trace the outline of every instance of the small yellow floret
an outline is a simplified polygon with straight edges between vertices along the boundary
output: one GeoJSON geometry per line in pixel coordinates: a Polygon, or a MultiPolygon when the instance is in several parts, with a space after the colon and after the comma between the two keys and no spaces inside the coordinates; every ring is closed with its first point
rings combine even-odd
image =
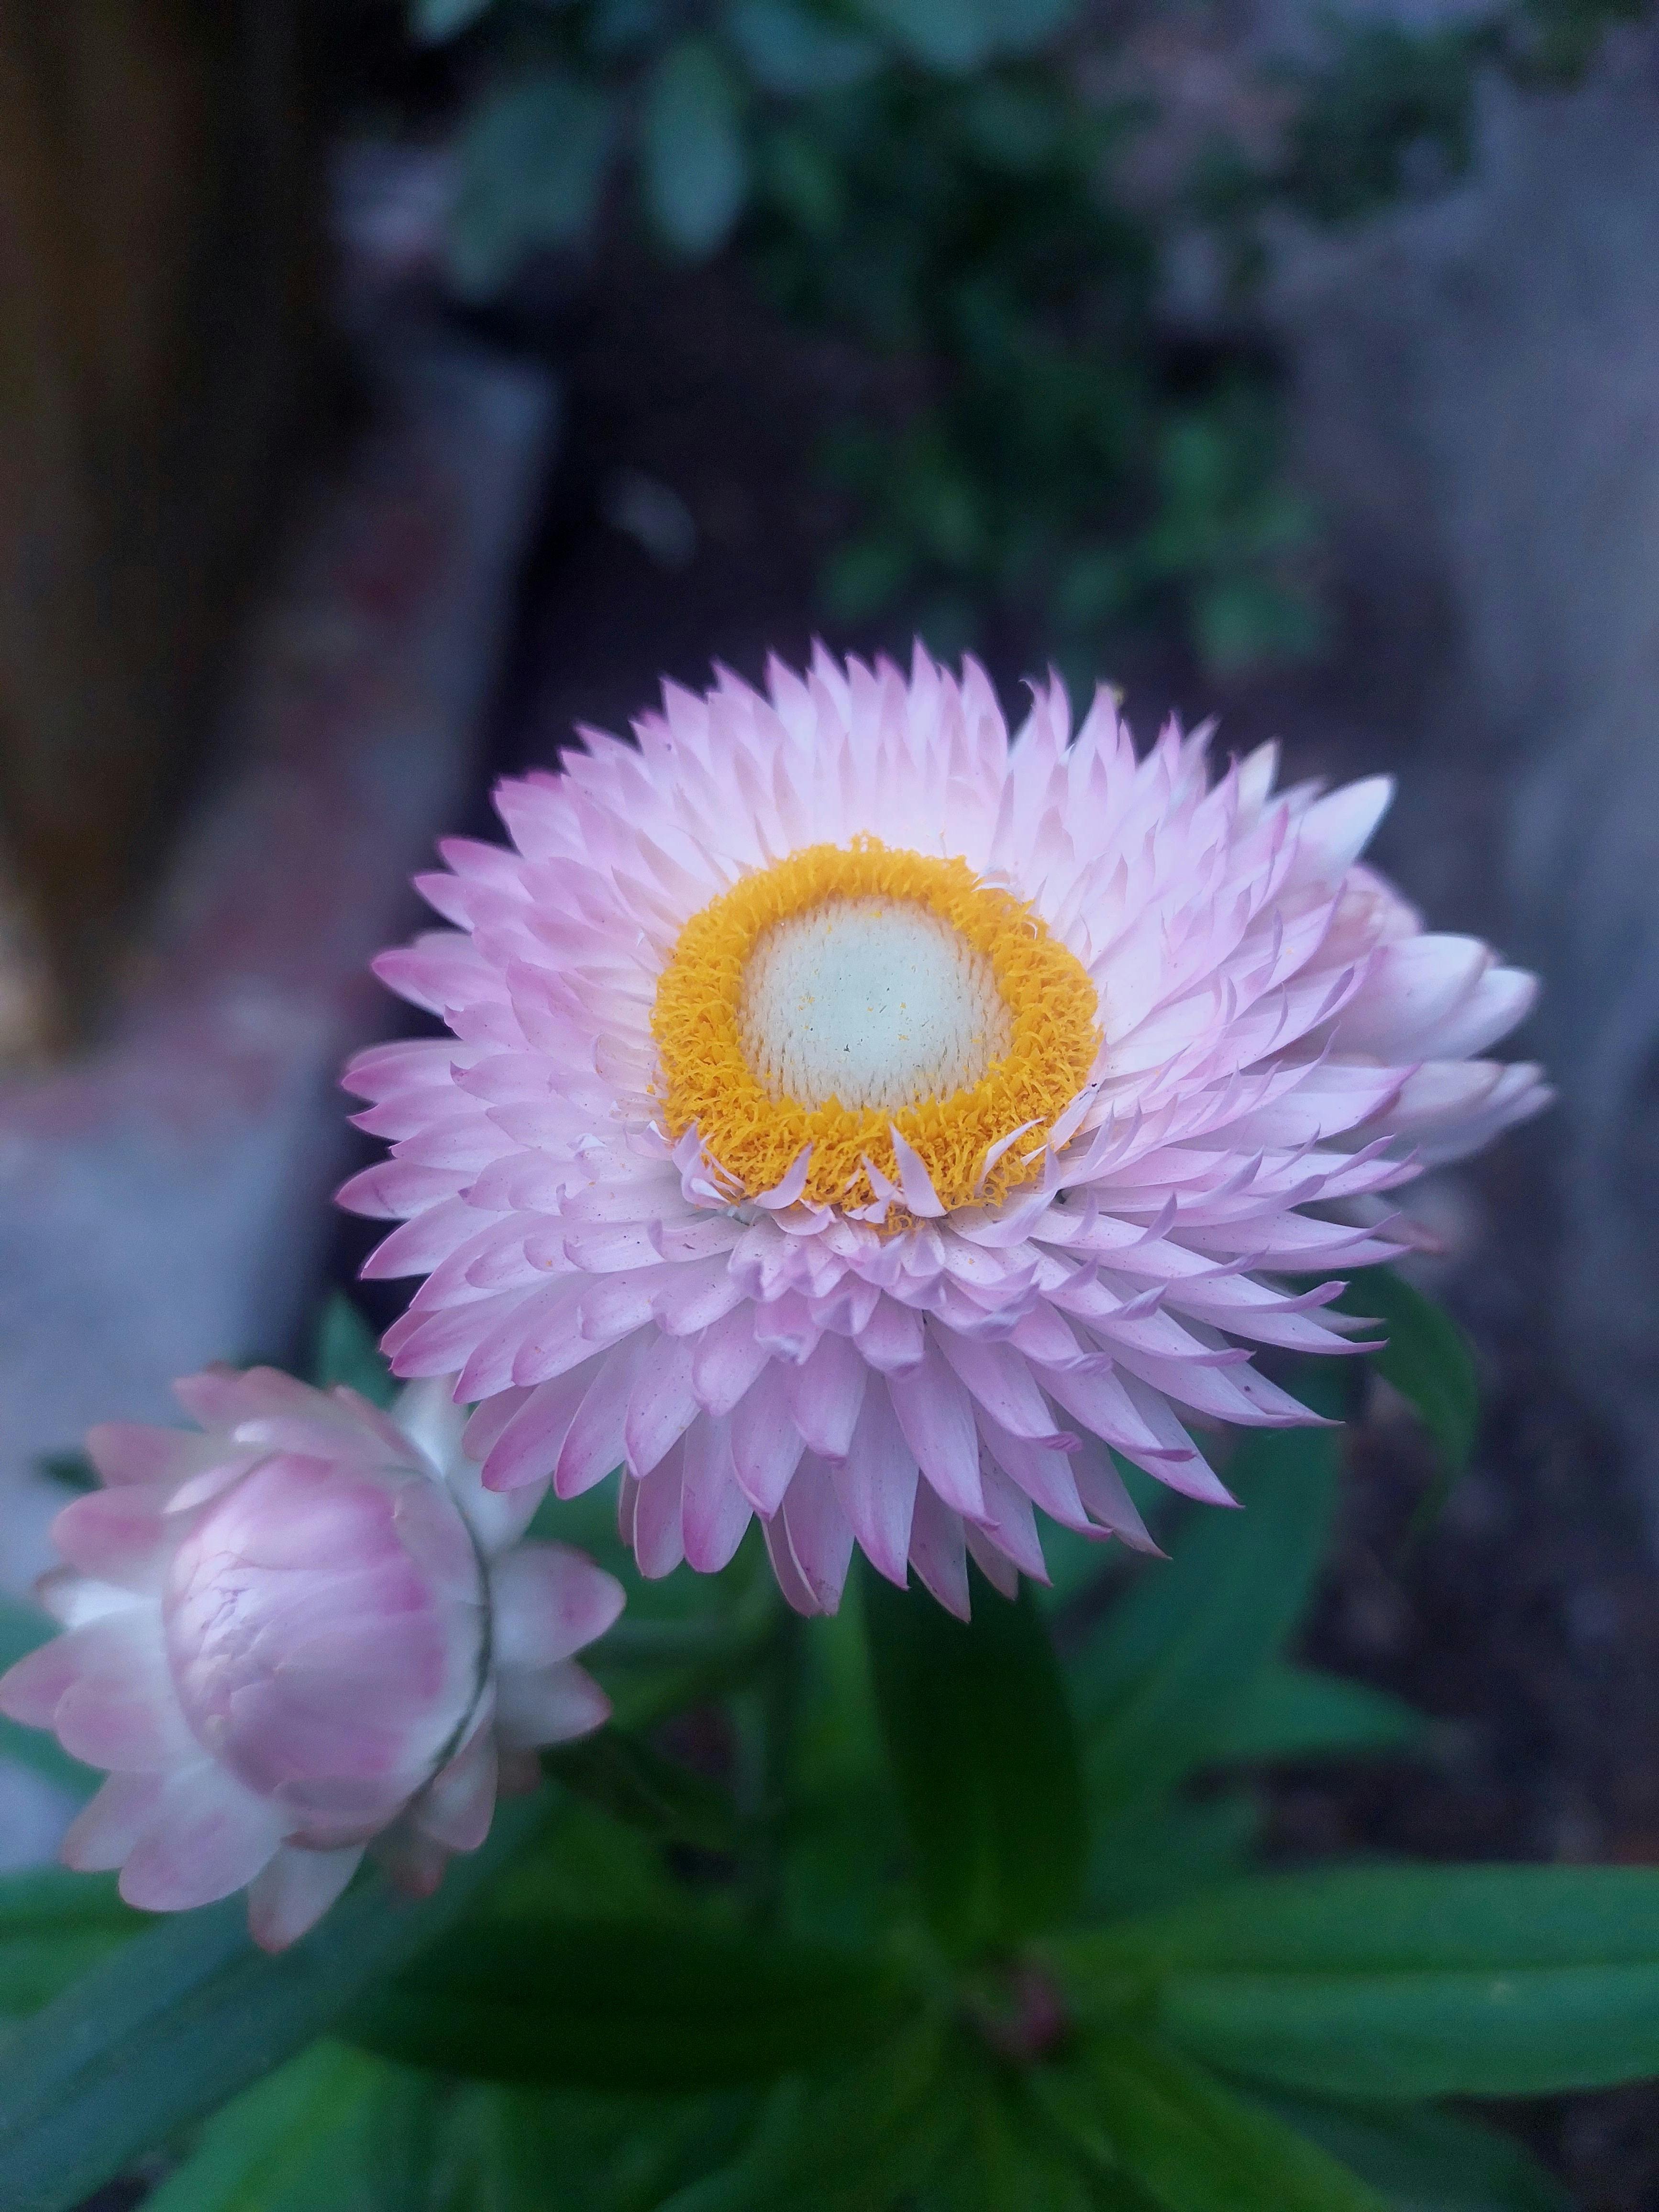
{"type": "Polygon", "coordinates": [[[947,1207],[998,1198],[1036,1171],[1045,1133],[1086,1083],[1100,1045],[1097,993],[1081,963],[1024,902],[981,880],[961,858],[932,858],[860,836],[848,849],[822,843],[744,878],[685,924],[659,983],[651,1022],[661,1062],[658,1087],[670,1136],[677,1141],[694,1122],[708,1155],[751,1195],[775,1188],[806,1146],[812,1150],[805,1195],[817,1203],[860,1206],[874,1199],[864,1161],[897,1181],[890,1123],[925,1162],[939,1198],[947,1207]],[[972,1086],[893,1112],[771,1097],[745,1058],[739,1032],[748,961],[764,933],[781,920],[828,901],[872,897],[915,902],[939,915],[986,957],[1012,1019],[1010,1047],[972,1086]],[[1034,1125],[985,1175],[988,1151],[1023,1123],[1034,1125]]]}

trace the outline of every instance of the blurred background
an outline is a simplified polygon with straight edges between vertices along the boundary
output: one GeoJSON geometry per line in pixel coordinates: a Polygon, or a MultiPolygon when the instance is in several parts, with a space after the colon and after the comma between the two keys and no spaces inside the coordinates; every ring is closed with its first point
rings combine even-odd
{"type": "MultiPolygon", "coordinates": [[[[167,1378],[212,1358],[302,1359],[320,1286],[350,1281],[370,1239],[327,1202],[357,1158],[334,1079],[345,1051],[407,1018],[365,975],[368,953],[417,921],[407,879],[445,829],[489,834],[492,780],[554,757],[578,722],[621,728],[664,677],[701,685],[716,658],[757,678],[767,648],[979,652],[1006,694],[1053,662],[1081,702],[1104,676],[1146,739],[1168,712],[1220,717],[1221,754],[1280,736],[1291,775],[1397,775],[1379,857],[1440,927],[1480,933],[1543,971],[1546,997],[1521,1046],[1553,1063],[1562,1099],[1547,1120],[1407,1198],[1442,1249],[1422,1270],[1474,1339],[1489,1401],[1480,1457],[1430,1534],[1410,1533],[1432,1472],[1415,1431],[1381,1395],[1352,1441],[1349,1508],[1313,1637],[1322,1657],[1443,1717],[1431,1762],[1264,1774],[1278,1849],[1659,1862],[1659,21],[1640,0],[82,0],[0,3],[0,1575],[19,1588],[44,1564],[51,1460],[94,1419],[166,1416],[167,1378]]],[[[1588,2207],[1659,2205],[1659,2102],[1650,2091],[1553,2103],[1518,2117],[1588,2207]]],[[[0,1799],[0,1861],[47,1850],[64,1809],[45,1782],[13,1771],[0,1799]]]]}

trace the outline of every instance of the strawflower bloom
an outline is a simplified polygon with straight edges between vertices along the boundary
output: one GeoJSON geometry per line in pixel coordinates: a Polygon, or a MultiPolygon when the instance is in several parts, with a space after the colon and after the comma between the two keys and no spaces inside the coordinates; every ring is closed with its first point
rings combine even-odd
{"type": "Polygon", "coordinates": [[[65,1507],[52,1532],[68,1565],[41,1586],[65,1631],[0,1677],[0,1711],[53,1731],[72,1755],[111,1772],[66,1835],[64,1858],[81,1870],[121,1868],[120,1892],[132,1904],[163,1911],[200,1905],[249,1885],[249,1924],[261,1945],[280,1949],[321,1917],[371,1846],[398,1881],[418,1894],[435,1887],[448,1852],[474,1849],[488,1832],[497,1791],[535,1785],[535,1747],[585,1734],[606,1718],[607,1700],[570,1656],[609,1627],[623,1603],[619,1584],[563,1545],[517,1542],[541,1493],[492,1494],[458,1448],[461,1422],[446,1382],[416,1385],[387,1416],[346,1389],[325,1394],[270,1370],[206,1371],[174,1386],[204,1434],[119,1423],[93,1430],[87,1448],[106,1486],[65,1507]]]}
{"type": "Polygon", "coordinates": [[[782,1590],[804,1612],[836,1607],[855,1541],[881,1572],[967,1610],[967,1553],[1000,1589],[1044,1571],[1033,1508],[1075,1530],[1149,1541],[1106,1447],[1195,1498],[1231,1502],[1184,1424],[1288,1424],[1314,1418],[1250,1364],[1249,1345],[1349,1352],[1355,1324],[1329,1312],[1344,1271],[1392,1258],[1402,1248],[1378,1194],[1534,1111],[1547,1097],[1535,1069],[1476,1057],[1526,1013],[1534,986],[1472,938],[1438,935],[1359,857],[1390,797],[1387,780],[1275,793],[1273,747],[1211,775],[1206,732],[1170,728],[1142,760],[1104,690],[1074,738],[1061,685],[1040,686],[1012,744],[989,683],[971,661],[957,682],[918,650],[911,675],[818,655],[805,678],[772,664],[765,697],[726,673],[706,698],[672,688],[629,743],[585,731],[586,750],[497,793],[515,850],[458,840],[422,890],[452,927],[382,957],[380,975],[453,1033],[365,1052],[347,1074],[392,1154],[346,1186],[347,1205],[401,1221],[367,1272],[427,1277],[385,1343],[402,1374],[453,1372],[489,1487],[544,1480],[569,1497],[622,1467],[620,1520],[645,1574],[720,1567],[758,1513],[782,1590]]]}

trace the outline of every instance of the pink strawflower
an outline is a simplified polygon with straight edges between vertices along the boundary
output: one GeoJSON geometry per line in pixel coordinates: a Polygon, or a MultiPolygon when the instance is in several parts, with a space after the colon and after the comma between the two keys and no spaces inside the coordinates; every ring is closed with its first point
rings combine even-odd
{"type": "Polygon", "coordinates": [[[68,1567],[41,1586],[65,1631],[0,1677],[0,1711],[53,1731],[71,1754],[111,1773],[66,1834],[63,1857],[81,1870],[118,1868],[129,1902],[159,1911],[196,1907],[250,1885],[249,1924],[261,1945],[279,1949],[312,1925],[341,1892],[370,1844],[403,1886],[422,1893],[435,1886],[448,1852],[474,1849],[488,1832],[497,1791],[535,1785],[534,1747],[585,1734],[606,1718],[608,1701],[570,1655],[605,1632],[623,1607],[621,1587],[580,1553],[560,1545],[516,1542],[539,1498],[533,1486],[507,1498],[485,1491],[459,1448],[460,1422],[445,1381],[415,1385],[387,1417],[349,1389],[327,1394],[265,1369],[206,1371],[174,1386],[204,1434],[116,1423],[91,1431],[87,1446],[106,1487],[70,1503],[53,1525],[68,1567]]]}
{"type": "Polygon", "coordinates": [[[631,744],[585,732],[588,750],[498,793],[515,851],[459,840],[421,888],[453,927],[381,958],[379,973],[454,1034],[365,1052],[347,1074],[393,1155],[346,1186],[347,1205],[403,1221],[366,1272],[427,1278],[386,1343],[402,1374],[453,1372],[490,1488],[544,1480],[573,1496],[622,1465],[621,1522],[645,1574],[720,1567],[758,1512],[783,1591],[804,1612],[836,1607],[854,1541],[896,1582],[911,1567],[945,1605],[967,1610],[966,1553],[1003,1589],[1043,1569],[1033,1507],[1075,1530],[1148,1541],[1105,1446],[1196,1498],[1230,1502],[1183,1423],[1289,1424],[1313,1418],[1249,1364],[1249,1343],[1338,1353],[1356,1326],[1329,1313],[1343,1272],[1398,1254],[1377,1194],[1534,1112],[1547,1097],[1535,1069],[1475,1058],[1527,1012],[1534,985],[1473,939],[1436,934],[1359,856],[1390,797],[1386,780],[1275,793],[1273,747],[1210,777],[1206,732],[1170,729],[1140,761],[1105,690],[1073,738],[1062,687],[1040,688],[1012,744],[984,672],[837,664],[820,651],[805,679],[774,663],[765,698],[726,674],[706,699],[672,688],[631,744]]]}

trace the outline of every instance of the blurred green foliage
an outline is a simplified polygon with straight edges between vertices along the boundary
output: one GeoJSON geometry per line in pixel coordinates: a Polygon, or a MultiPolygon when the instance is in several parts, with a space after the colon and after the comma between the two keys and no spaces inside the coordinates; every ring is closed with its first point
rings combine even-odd
{"type": "Polygon", "coordinates": [[[1115,631],[1152,622],[1184,630],[1206,664],[1223,671],[1316,648],[1322,629],[1310,578],[1317,519],[1285,483],[1278,380],[1258,345],[1172,343],[1164,303],[1170,242],[1207,231],[1229,275],[1217,328],[1244,331],[1267,210],[1346,222],[1461,175],[1472,158],[1475,81],[1484,67],[1543,83],[1571,79],[1592,58],[1608,24],[1647,15],[1651,0],[1512,0],[1443,24],[1329,15],[1315,58],[1262,69],[1285,109],[1275,151],[1215,139],[1159,205],[1125,191],[1119,156],[1158,119],[1146,104],[1088,92],[1141,26],[1135,18],[1083,17],[1077,0],[410,0],[415,34],[430,42],[459,40],[475,95],[463,130],[452,263],[465,291],[490,294],[533,248],[590,245],[626,175],[643,226],[669,254],[695,260],[735,241],[781,310],[900,364],[908,400],[845,425],[827,457],[854,518],[823,579],[826,614],[852,624],[901,611],[947,653],[974,642],[999,618],[1082,677],[1115,631]]]}

